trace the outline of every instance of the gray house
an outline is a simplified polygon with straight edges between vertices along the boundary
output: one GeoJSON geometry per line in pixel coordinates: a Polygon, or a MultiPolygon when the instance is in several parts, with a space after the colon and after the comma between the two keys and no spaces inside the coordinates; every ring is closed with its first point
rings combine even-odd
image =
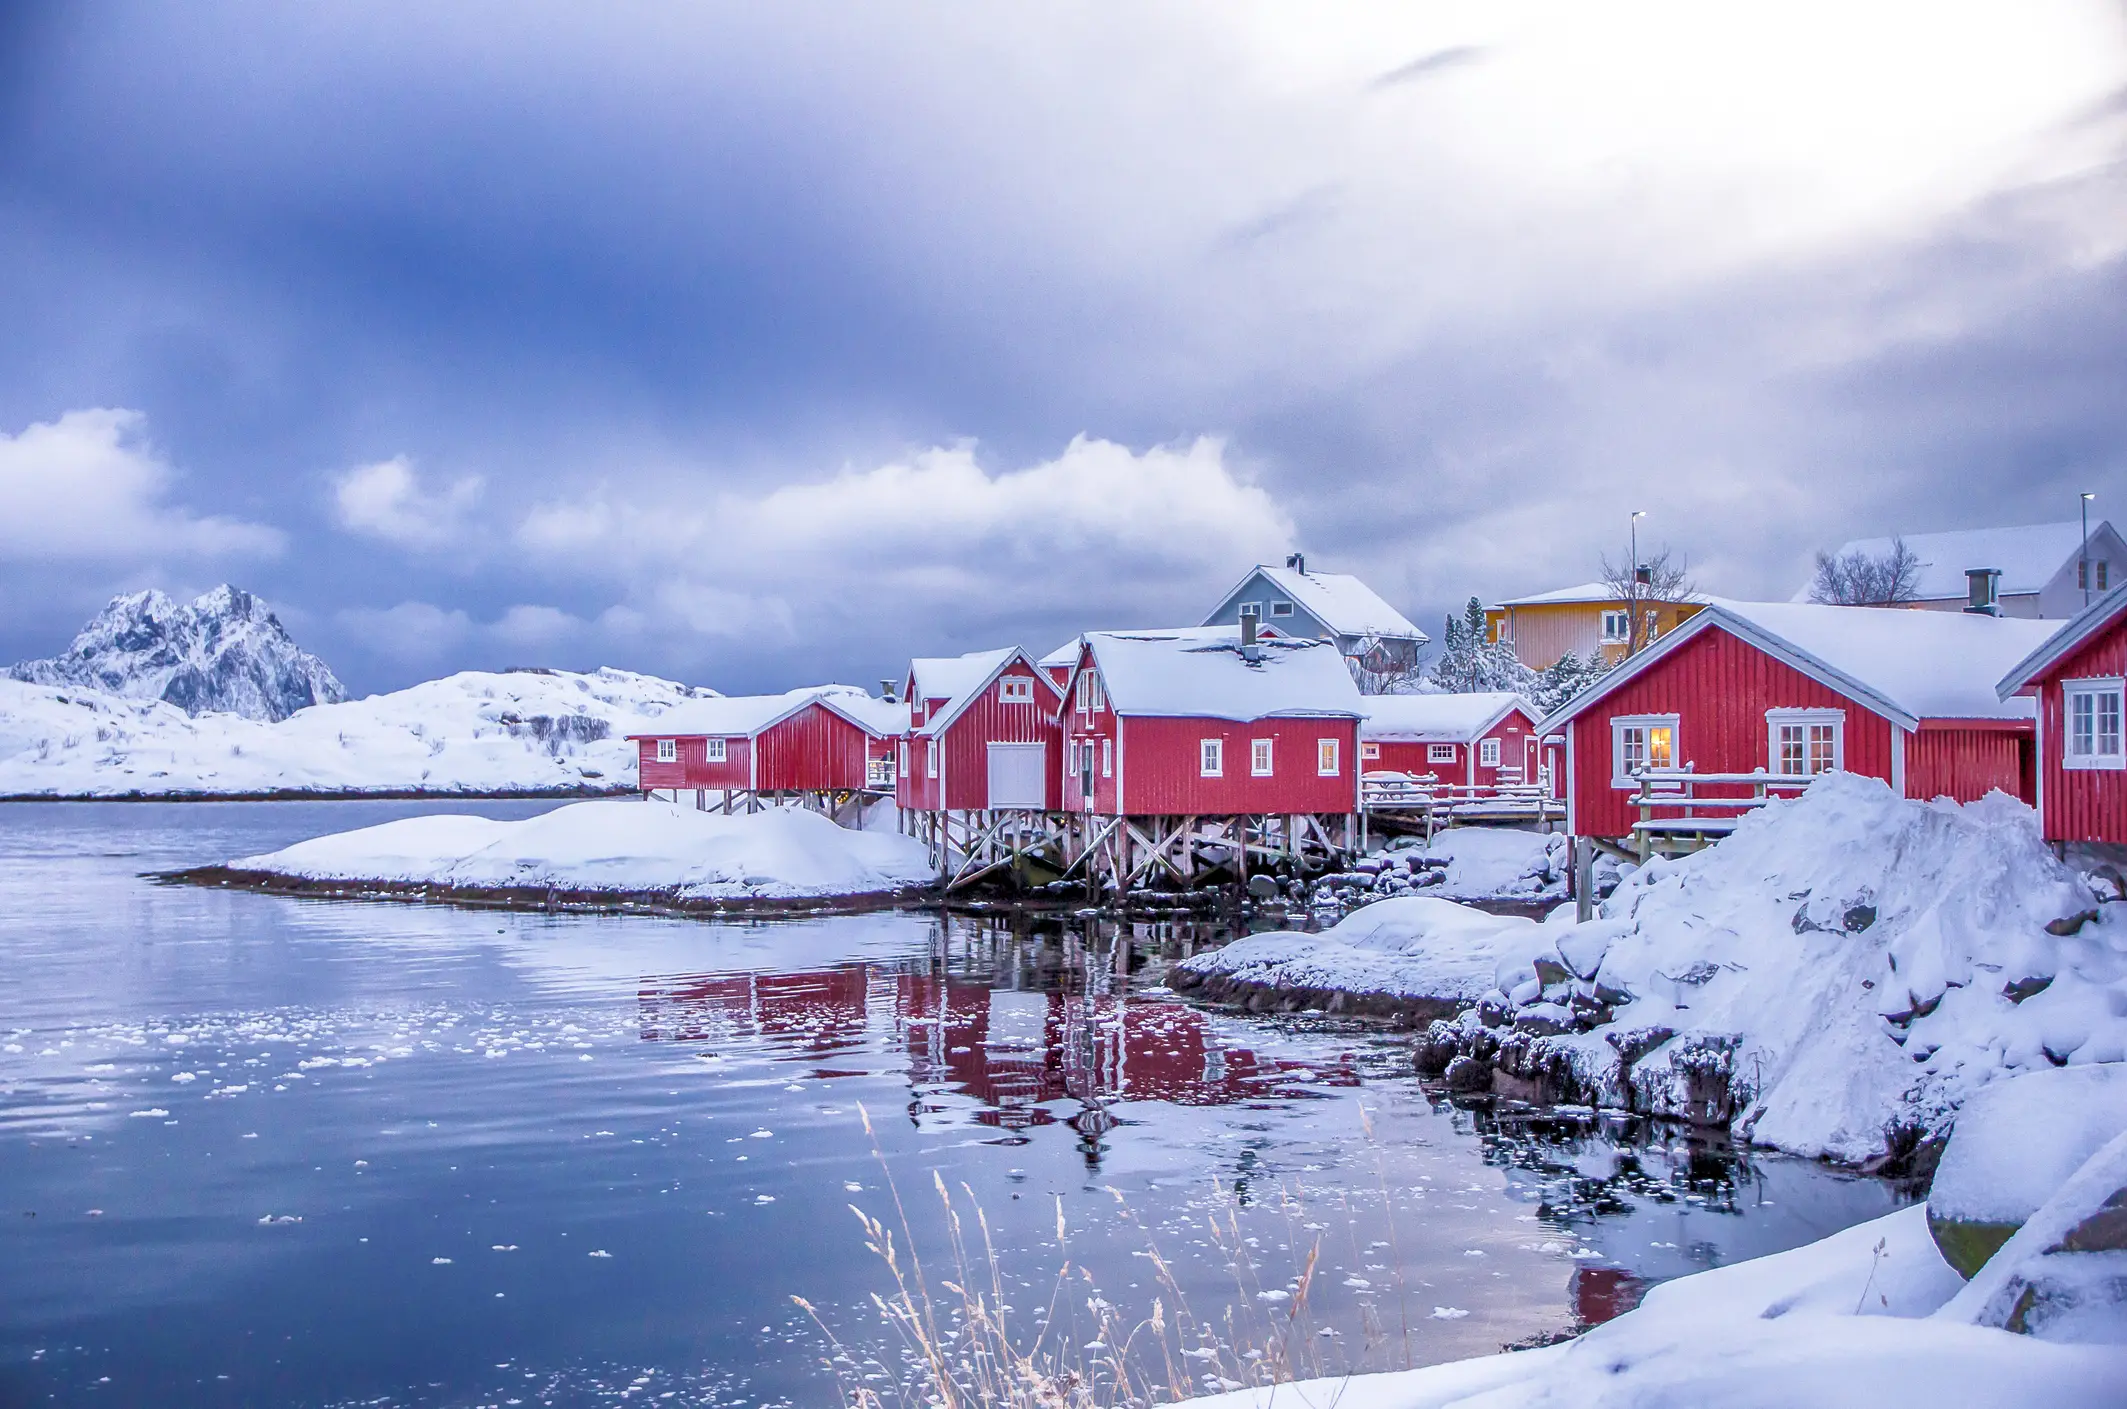
{"type": "Polygon", "coordinates": [[[1288,637],[1333,641],[1348,660],[1363,689],[1401,675],[1416,667],[1419,649],[1431,638],[1355,576],[1308,571],[1303,555],[1294,554],[1283,567],[1256,564],[1200,623],[1205,626],[1238,625],[1244,617],[1255,617],[1258,626],[1288,637]]]}
{"type": "MultiPolygon", "coordinates": [[[[1968,596],[1967,570],[1992,568],[2000,572],[1997,593],[2002,616],[2034,619],[2066,619],[2122,582],[2127,570],[2127,542],[2104,520],[2091,525],[2086,559],[2081,526],[2076,520],[2051,524],[1907,535],[1902,540],[1920,561],[1915,607],[1940,610],[1963,610],[1968,596]]],[[[1848,541],[1833,555],[1842,557],[1857,551],[1878,559],[1890,555],[1892,538],[1848,541]]],[[[1809,583],[1792,600],[1810,601],[1809,583]]]]}

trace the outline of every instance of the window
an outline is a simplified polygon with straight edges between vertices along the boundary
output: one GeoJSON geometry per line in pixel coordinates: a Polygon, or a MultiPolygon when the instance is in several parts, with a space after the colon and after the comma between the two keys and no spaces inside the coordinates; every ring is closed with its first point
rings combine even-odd
{"type": "Polygon", "coordinates": [[[1261,602],[1246,602],[1239,604],[1238,613],[1239,617],[1255,617],[1260,619],[1262,615],[1261,602]]]}
{"type": "Polygon", "coordinates": [[[1033,680],[1028,677],[1009,676],[999,680],[999,698],[1002,703],[1031,703],[1033,699],[1033,680]]]}
{"type": "Polygon", "coordinates": [[[711,763],[721,763],[726,761],[727,753],[727,740],[720,737],[708,738],[705,742],[705,761],[711,763]]]}
{"type": "Polygon", "coordinates": [[[1603,644],[1621,644],[1626,642],[1629,629],[1629,610],[1604,610],[1601,615],[1601,630],[1600,639],[1603,644]]]}
{"type": "Polygon", "coordinates": [[[2109,562],[2105,560],[2078,559],[2077,585],[2079,590],[2106,590],[2108,586],[2109,570],[2109,562]]]}
{"type": "Polygon", "coordinates": [[[1103,738],[1101,748],[1102,769],[1102,777],[1113,777],[1113,740],[1103,738]]]}
{"type": "Polygon", "coordinates": [[[2073,769],[2120,769],[2127,766],[2122,746],[2123,681],[2114,678],[2066,681],[2063,685],[2065,719],[2064,766],[2073,769]]]}
{"type": "Polygon", "coordinates": [[[1616,717],[1611,721],[1613,737],[1613,787],[1636,788],[1639,782],[1633,775],[1641,769],[1668,770],[1677,767],[1678,717],[1674,715],[1616,717]]]}
{"type": "Polygon", "coordinates": [[[1811,777],[1843,768],[1843,711],[1816,709],[1776,709],[1767,711],[1769,771],[1779,775],[1811,777]]]}
{"type": "Polygon", "coordinates": [[[898,763],[900,774],[907,775],[909,768],[910,746],[904,738],[898,745],[898,763]]]}
{"type": "Polygon", "coordinates": [[[1434,743],[1428,745],[1427,756],[1428,762],[1436,764],[1442,763],[1451,764],[1457,761],[1457,746],[1451,743],[1434,743]]]}
{"type": "Polygon", "coordinates": [[[1652,644],[1656,639],[1659,633],[1659,614],[1654,611],[1649,611],[1644,614],[1644,628],[1642,644],[1652,644]]]}
{"type": "Polygon", "coordinates": [[[1289,601],[1272,601],[1270,613],[1273,618],[1280,617],[1291,617],[1294,613],[1294,604],[1289,601]]]}
{"type": "Polygon", "coordinates": [[[1074,739],[1069,742],[1067,771],[1075,775],[1081,771],[1082,750],[1084,746],[1079,740],[1074,739]]]}
{"type": "Polygon", "coordinates": [[[1076,707],[1080,713],[1097,713],[1102,709],[1103,695],[1100,679],[1096,671],[1086,670],[1079,674],[1076,689],[1077,694],[1076,707]]]}
{"type": "Polygon", "coordinates": [[[927,742],[926,773],[927,777],[934,779],[939,776],[939,744],[936,739],[932,739],[927,742]]]}
{"type": "Polygon", "coordinates": [[[677,762],[678,756],[677,740],[671,739],[660,739],[655,741],[655,760],[660,763],[670,763],[677,762]]]}
{"type": "Polygon", "coordinates": [[[1376,743],[1362,743],[1361,748],[1361,755],[1362,761],[1378,761],[1380,757],[1380,745],[1376,743]]]}
{"type": "Polygon", "coordinates": [[[1253,739],[1251,743],[1251,776],[1264,777],[1273,775],[1273,739],[1253,739]]]}
{"type": "Polygon", "coordinates": [[[1501,741],[1496,738],[1487,738],[1480,741],[1479,750],[1479,760],[1482,767],[1499,768],[1501,760],[1501,741]]]}
{"type": "Polygon", "coordinates": [[[1503,616],[1493,623],[1493,640],[1498,643],[1511,644],[1513,640],[1513,630],[1511,618],[1503,616]]]}
{"type": "Polygon", "coordinates": [[[1200,775],[1206,777],[1220,777],[1223,772],[1223,741],[1219,739],[1202,739],[1200,743],[1200,775]]]}
{"type": "Polygon", "coordinates": [[[2108,585],[2108,569],[2109,565],[2107,561],[2101,560],[2095,564],[2096,579],[2095,584],[2097,590],[2106,590],[2108,585]]]}
{"type": "Polygon", "coordinates": [[[1318,739],[1317,760],[1319,776],[1330,777],[1337,776],[1340,771],[1340,741],[1333,738],[1318,739]]]}

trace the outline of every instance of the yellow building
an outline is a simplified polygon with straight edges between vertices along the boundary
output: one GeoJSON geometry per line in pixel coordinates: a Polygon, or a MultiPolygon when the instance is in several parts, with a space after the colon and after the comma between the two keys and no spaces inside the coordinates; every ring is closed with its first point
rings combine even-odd
{"type": "MultiPolygon", "coordinates": [[[[1501,602],[1486,609],[1487,629],[1492,639],[1511,642],[1517,658],[1532,669],[1547,669],[1569,651],[1580,657],[1598,656],[1607,665],[1624,658],[1633,634],[1629,629],[1632,605],[1605,582],[1594,582],[1501,602]]],[[[1643,624],[1637,643],[1642,647],[1666,634],[1701,609],[1700,602],[1659,602],[1643,600],[1637,605],[1643,624]]]]}

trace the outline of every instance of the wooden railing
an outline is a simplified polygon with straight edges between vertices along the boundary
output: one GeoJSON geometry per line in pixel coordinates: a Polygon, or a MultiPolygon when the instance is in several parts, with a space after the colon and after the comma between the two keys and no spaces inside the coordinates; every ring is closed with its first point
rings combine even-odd
{"type": "Polygon", "coordinates": [[[1731,831],[1742,814],[1763,805],[1774,792],[1801,792],[1815,779],[1809,776],[1777,775],[1758,770],[1747,773],[1702,773],[1688,767],[1680,769],[1636,769],[1631,775],[1639,784],[1633,803],[1640,815],[1633,829],[1639,858],[1643,863],[1653,854],[1657,837],[1671,840],[1670,850],[1695,849],[1731,831]],[[1708,796],[1700,789],[1719,788],[1725,793],[1708,796]]]}
{"type": "Polygon", "coordinates": [[[867,761],[867,772],[866,785],[868,790],[885,791],[890,792],[894,790],[896,781],[896,765],[893,759],[876,759],[867,761]]]}

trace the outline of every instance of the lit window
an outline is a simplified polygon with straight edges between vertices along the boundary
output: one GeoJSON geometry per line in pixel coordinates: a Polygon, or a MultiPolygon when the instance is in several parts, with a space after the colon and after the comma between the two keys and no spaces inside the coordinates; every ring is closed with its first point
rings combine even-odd
{"type": "Polygon", "coordinates": [[[935,739],[927,741],[926,775],[933,780],[939,776],[939,742],[935,739]]]}
{"type": "Polygon", "coordinates": [[[1781,776],[1812,777],[1843,768],[1843,712],[1835,710],[1776,709],[1768,712],[1769,737],[1768,752],[1771,771],[1781,776]]]}
{"type": "Polygon", "coordinates": [[[1294,604],[1288,601],[1272,601],[1270,613],[1272,617],[1291,617],[1294,613],[1294,604]]]}
{"type": "Polygon", "coordinates": [[[1450,743],[1434,743],[1428,745],[1427,762],[1436,764],[1443,763],[1451,764],[1457,761],[1457,746],[1450,743]]]}
{"type": "Polygon", "coordinates": [[[1002,703],[1031,703],[1033,699],[1033,682],[1031,678],[1014,676],[1000,679],[999,698],[1002,703]]]}
{"type": "Polygon", "coordinates": [[[1479,744],[1479,762],[1483,767],[1497,768],[1501,761],[1501,741],[1496,738],[1485,738],[1479,744]]]}
{"type": "Polygon", "coordinates": [[[705,762],[720,763],[726,761],[727,740],[722,737],[706,739],[705,744],[705,762]]]}
{"type": "Polygon", "coordinates": [[[1613,743],[1613,786],[1627,788],[1639,786],[1635,774],[1643,770],[1669,770],[1676,767],[1678,719],[1672,715],[1623,717],[1612,719],[1613,743]]]}
{"type": "Polygon", "coordinates": [[[1340,771],[1340,741],[1333,738],[1318,739],[1318,775],[1326,777],[1337,776],[1340,771]]]}
{"type": "Polygon", "coordinates": [[[1202,739],[1200,743],[1200,775],[1206,777],[1220,777],[1223,772],[1223,741],[1219,739],[1202,739]]]}
{"type": "Polygon", "coordinates": [[[658,739],[655,745],[655,758],[657,762],[664,763],[676,762],[678,757],[678,750],[677,741],[673,739],[658,739]]]}
{"type": "Polygon", "coordinates": [[[2122,747],[2123,685],[2119,679],[2065,681],[2063,688],[2065,713],[2064,766],[2076,769],[2119,769],[2127,766],[2122,747]]]}
{"type": "Polygon", "coordinates": [[[1629,630],[1629,610],[1604,610],[1601,615],[1601,643],[1606,644],[1620,644],[1626,642],[1629,630]]]}
{"type": "Polygon", "coordinates": [[[1362,743],[1361,748],[1362,761],[1377,761],[1380,757],[1380,745],[1376,743],[1362,743]]]}
{"type": "Polygon", "coordinates": [[[1251,741],[1251,776],[1263,777],[1272,776],[1273,741],[1269,739],[1256,739],[1251,741]]]}
{"type": "Polygon", "coordinates": [[[1113,740],[1104,738],[1101,745],[1102,777],[1113,777],[1113,740]]]}

